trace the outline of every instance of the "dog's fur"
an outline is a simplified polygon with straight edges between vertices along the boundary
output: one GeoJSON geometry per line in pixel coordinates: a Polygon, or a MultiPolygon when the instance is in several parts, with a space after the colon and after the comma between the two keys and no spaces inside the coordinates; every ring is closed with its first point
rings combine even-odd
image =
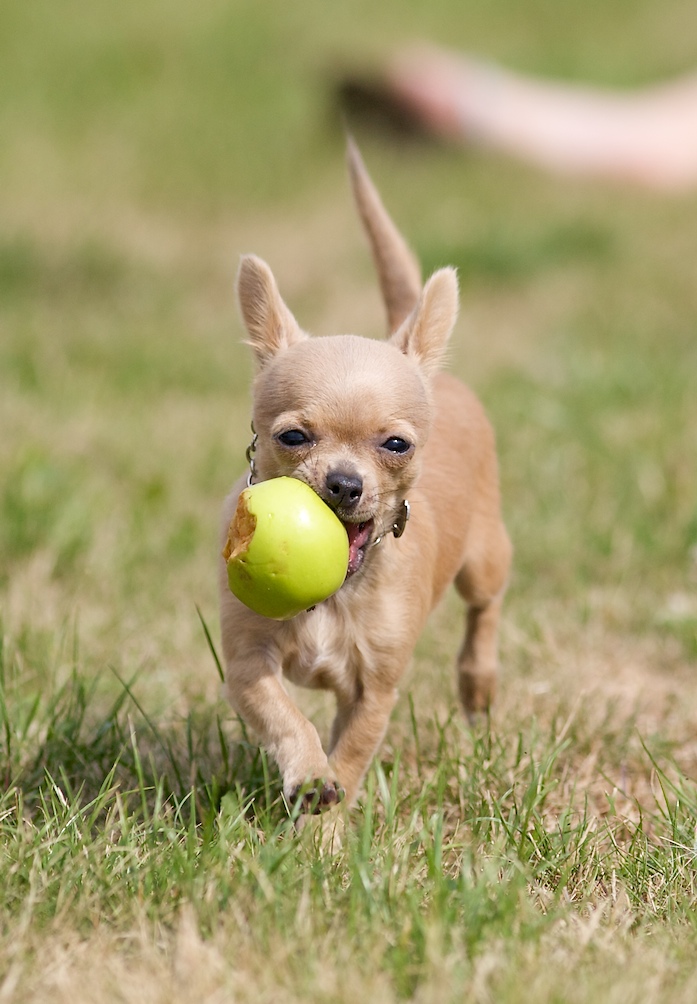
{"type": "MultiPolygon", "coordinates": [[[[421,289],[420,269],[386,212],[353,143],[347,155],[354,194],[373,252],[388,316],[390,338],[385,342],[351,335],[311,338],[301,330],[280,296],[270,268],[256,256],[243,257],[238,278],[239,303],[257,365],[252,419],[258,438],[253,464],[257,481],[288,475],[307,482],[337,513],[352,540],[349,573],[341,590],[312,610],[287,621],[271,621],[248,610],[229,592],[224,561],[220,561],[221,620],[228,695],[232,705],[278,762],[288,802],[300,800],[301,811],[319,811],[346,797],[352,802],[386,729],[399,684],[428,614],[452,581],[468,605],[465,636],[457,661],[460,698],[468,715],[487,711],[495,693],[498,622],[512,551],[501,517],[494,433],[476,397],[454,377],[436,372],[457,315],[457,280],[453,269],[438,270],[421,289]],[[283,687],[283,676],[297,684],[334,691],[338,703],[327,755],[314,726],[304,717],[283,687]],[[404,499],[409,501],[412,517],[404,529],[404,499]]],[[[224,506],[223,531],[227,530],[246,476],[235,485],[224,506]]]]}

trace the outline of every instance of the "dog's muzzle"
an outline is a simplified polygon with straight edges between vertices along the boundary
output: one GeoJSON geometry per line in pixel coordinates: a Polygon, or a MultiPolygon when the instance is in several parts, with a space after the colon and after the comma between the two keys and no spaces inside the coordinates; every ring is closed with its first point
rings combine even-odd
{"type": "MultiPolygon", "coordinates": [[[[382,532],[368,545],[363,545],[362,550],[367,546],[373,547],[381,543],[387,533],[391,533],[396,538],[402,537],[410,516],[410,503],[404,498],[391,527],[387,530],[382,532]]],[[[258,438],[252,421],[251,427],[252,433],[252,439],[247,448],[245,454],[249,469],[247,480],[248,487],[255,483],[257,475],[255,456],[258,438]]],[[[335,479],[338,486],[336,494],[341,490],[344,494],[348,495],[351,486],[338,483],[339,479],[335,479]]],[[[363,562],[357,561],[355,571],[363,562]]]]}

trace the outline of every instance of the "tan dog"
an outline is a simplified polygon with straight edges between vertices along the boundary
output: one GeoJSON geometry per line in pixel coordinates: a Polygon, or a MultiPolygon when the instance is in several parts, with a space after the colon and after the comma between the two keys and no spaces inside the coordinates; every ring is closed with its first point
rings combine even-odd
{"type": "MultiPolygon", "coordinates": [[[[479,402],[463,384],[437,370],[457,315],[457,281],[453,268],[438,270],[421,289],[420,269],[387,214],[354,145],[349,144],[349,165],[355,198],[370,240],[387,309],[391,337],[385,342],[350,335],[312,338],[302,331],[281,298],[269,267],[255,256],[243,257],[238,278],[239,303],[257,365],[253,410],[256,439],[250,457],[256,481],[287,475],[305,481],[325,500],[346,526],[350,547],[348,574],[341,590],[314,609],[282,623],[252,613],[229,592],[224,561],[220,561],[221,618],[227,689],[232,705],[278,762],[287,801],[301,800],[301,811],[320,811],[346,797],[352,801],[385,732],[400,681],[428,615],[452,581],[469,606],[464,641],[457,660],[460,698],[467,714],[487,711],[495,693],[498,622],[512,549],[501,518],[494,434],[479,402]],[[327,755],[314,726],[304,717],[283,687],[284,676],[298,685],[333,690],[338,704],[327,755]]],[[[246,478],[237,482],[224,507],[225,534],[246,478]]]]}

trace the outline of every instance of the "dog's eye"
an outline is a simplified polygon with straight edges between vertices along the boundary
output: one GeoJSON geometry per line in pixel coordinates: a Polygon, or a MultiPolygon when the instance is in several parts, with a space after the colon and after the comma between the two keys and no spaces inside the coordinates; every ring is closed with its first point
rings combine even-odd
{"type": "Polygon", "coordinates": [[[307,444],[309,440],[305,433],[301,430],[297,429],[290,429],[278,434],[277,439],[282,445],[289,447],[298,447],[307,444]]]}
{"type": "Polygon", "coordinates": [[[404,454],[410,450],[411,444],[399,437],[391,437],[382,444],[382,448],[390,452],[397,454],[404,454]]]}

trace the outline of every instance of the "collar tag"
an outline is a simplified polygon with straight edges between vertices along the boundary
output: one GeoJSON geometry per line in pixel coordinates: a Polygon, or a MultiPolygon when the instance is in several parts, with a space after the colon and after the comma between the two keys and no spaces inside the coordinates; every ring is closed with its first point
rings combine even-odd
{"type": "Polygon", "coordinates": [[[410,507],[409,502],[405,499],[403,502],[397,518],[392,528],[392,532],[395,538],[400,538],[403,534],[410,516],[410,507]]]}
{"type": "Polygon", "coordinates": [[[254,456],[258,440],[258,435],[255,430],[253,421],[251,424],[251,429],[253,437],[246,451],[246,458],[249,465],[249,471],[247,479],[247,486],[250,487],[254,482],[257,474],[256,469],[255,457],[254,456]]]}

